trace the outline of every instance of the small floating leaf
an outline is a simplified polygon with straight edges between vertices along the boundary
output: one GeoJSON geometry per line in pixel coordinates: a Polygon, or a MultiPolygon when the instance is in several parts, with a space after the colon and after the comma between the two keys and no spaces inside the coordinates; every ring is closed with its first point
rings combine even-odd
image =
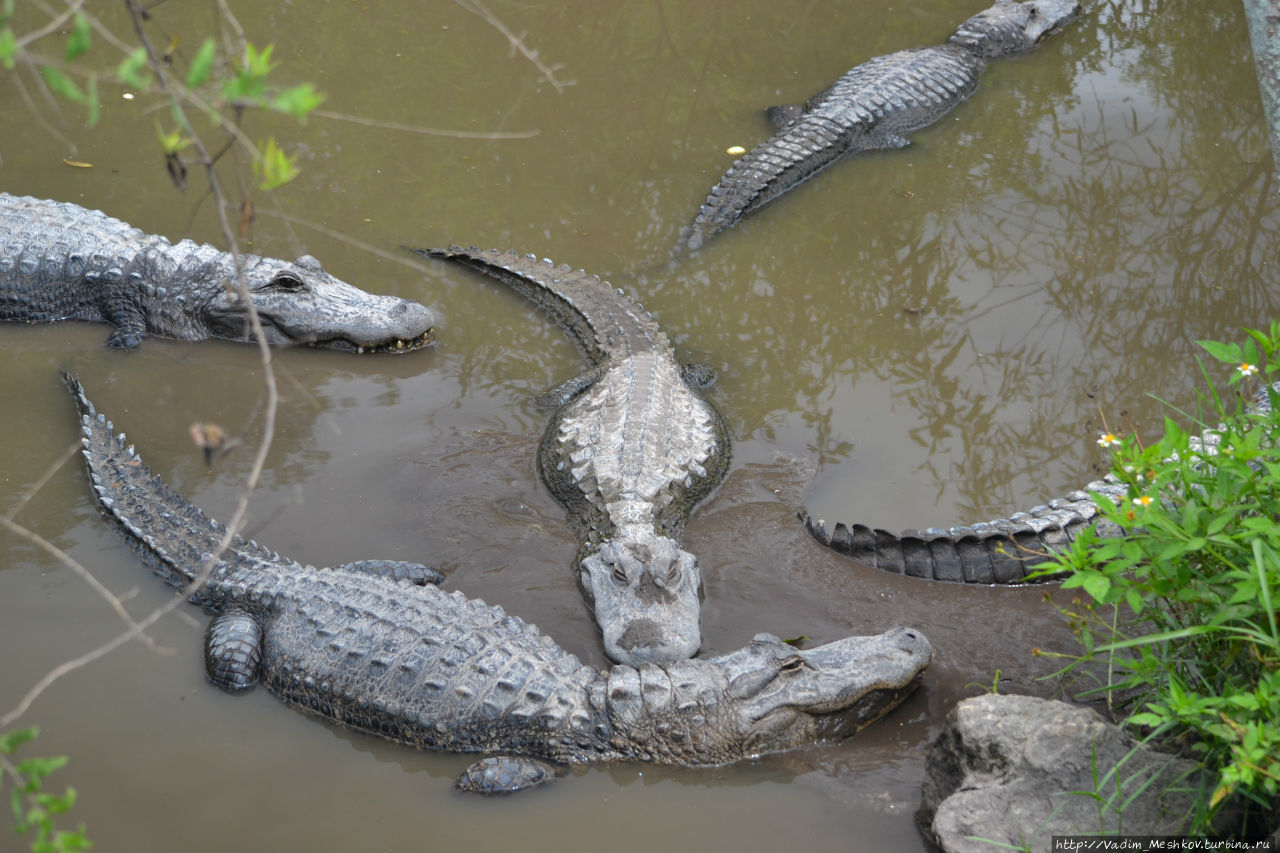
{"type": "Polygon", "coordinates": [[[93,168],[93,164],[88,162],[80,161],[69,159],[64,159],[63,161],[66,165],[77,168],[93,168]]]}
{"type": "Polygon", "coordinates": [[[732,146],[726,149],[726,154],[733,156],[740,156],[746,153],[746,149],[741,146],[732,146]]]}

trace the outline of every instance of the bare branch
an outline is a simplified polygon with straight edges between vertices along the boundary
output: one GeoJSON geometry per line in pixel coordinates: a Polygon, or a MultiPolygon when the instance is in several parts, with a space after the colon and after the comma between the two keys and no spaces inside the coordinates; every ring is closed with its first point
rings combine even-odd
{"type": "Polygon", "coordinates": [[[430,127],[369,119],[348,114],[316,109],[312,111],[311,115],[373,127],[427,135],[469,139],[518,139],[529,138],[539,135],[540,130],[518,131],[469,131],[438,129],[430,127]]]}
{"type": "Polygon", "coordinates": [[[555,73],[563,68],[562,64],[547,66],[540,58],[537,50],[529,48],[524,42],[522,36],[517,36],[480,0],[454,0],[457,4],[465,10],[480,17],[495,28],[508,39],[513,51],[517,51],[533,63],[549,84],[553,86],[558,93],[563,93],[565,87],[576,84],[574,80],[562,81],[557,79],[555,73]]]}

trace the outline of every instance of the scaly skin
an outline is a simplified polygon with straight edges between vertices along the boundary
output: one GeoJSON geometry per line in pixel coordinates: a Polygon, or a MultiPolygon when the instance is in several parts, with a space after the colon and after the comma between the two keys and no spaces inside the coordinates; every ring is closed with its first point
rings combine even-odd
{"type": "Polygon", "coordinates": [[[971,96],[988,61],[1029,52],[1047,35],[1074,19],[1080,9],[1075,0],[1033,0],[1021,3],[1000,0],[995,6],[969,19],[951,35],[945,45],[903,51],[875,58],[852,69],[826,90],[809,100],[803,108],[788,106],[769,110],[779,132],[734,163],[705,200],[685,240],[688,249],[697,249],[711,237],[825,169],[839,159],[869,150],[901,148],[910,144],[905,136],[938,120],[971,96]]]}
{"type": "MultiPolygon", "coordinates": [[[[285,702],[321,719],[418,748],[515,756],[487,760],[467,771],[461,784],[468,790],[499,792],[538,784],[552,772],[532,758],[568,765],[636,759],[679,766],[719,765],[857,731],[893,708],[913,689],[932,656],[928,641],[912,629],[896,628],[878,636],[849,638],[800,651],[765,633],[730,654],[664,665],[588,667],[533,627],[493,606],[433,586],[441,578],[422,565],[371,561],[326,570],[304,566],[236,536],[191,599],[214,615],[205,642],[209,678],[225,690],[243,689],[258,681],[285,702]]],[[[104,515],[154,570],[172,584],[183,588],[195,580],[225,535],[225,529],[156,478],[108,420],[97,414],[76,379],[64,375],[80,413],[85,457],[96,502],[104,515]]]]}
{"type": "MultiPolygon", "coordinates": [[[[0,321],[35,323],[75,320],[109,323],[116,327],[108,339],[110,346],[127,349],[137,346],[148,334],[181,340],[223,339],[252,342],[246,307],[237,292],[234,257],[209,245],[185,240],[175,244],[98,212],[74,205],[0,193],[0,321]]],[[[432,341],[433,315],[417,302],[366,293],[329,275],[313,257],[303,256],[294,263],[244,254],[241,258],[244,278],[269,344],[298,344],[358,352],[403,352],[421,348],[432,341]]]]}
{"type": "MultiPolygon", "coordinates": [[[[892,532],[859,524],[838,523],[832,528],[802,510],[799,514],[809,532],[822,544],[871,567],[927,579],[982,584],[1017,584],[1053,580],[1055,576],[1040,576],[1029,582],[1027,574],[1051,553],[1065,550],[1081,531],[1091,527],[1095,536],[1106,538],[1125,536],[1127,531],[1104,519],[1092,495],[1097,493],[1117,505],[1128,495],[1128,487],[1111,474],[1063,497],[1001,519],[964,526],[892,532]]],[[[1193,446],[1209,454],[1215,453],[1221,434],[1210,428],[1192,439],[1193,446]]],[[[1270,399],[1265,387],[1249,403],[1250,412],[1270,412],[1270,399]]]]}
{"type": "Polygon", "coordinates": [[[566,509],[582,544],[577,561],[581,586],[602,631],[605,652],[612,660],[637,666],[648,662],[670,662],[694,656],[700,645],[700,574],[696,560],[676,542],[692,510],[723,478],[731,455],[728,434],[716,410],[687,382],[667,337],[643,308],[597,277],[528,255],[454,247],[447,250],[417,250],[423,254],[463,263],[508,284],[546,310],[569,330],[594,365],[590,372],[562,386],[556,400],[562,404],[546,431],[538,455],[544,481],[566,509]]]}

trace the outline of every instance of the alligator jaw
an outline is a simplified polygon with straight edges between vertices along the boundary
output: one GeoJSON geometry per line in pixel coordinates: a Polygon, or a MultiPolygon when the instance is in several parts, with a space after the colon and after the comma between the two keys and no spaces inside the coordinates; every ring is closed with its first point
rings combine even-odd
{"type": "Polygon", "coordinates": [[[433,344],[435,340],[434,329],[429,329],[418,336],[407,340],[401,339],[379,344],[356,343],[342,338],[336,338],[319,341],[308,342],[304,345],[313,348],[331,349],[360,354],[383,353],[400,354],[415,351],[426,348],[433,344]]]}

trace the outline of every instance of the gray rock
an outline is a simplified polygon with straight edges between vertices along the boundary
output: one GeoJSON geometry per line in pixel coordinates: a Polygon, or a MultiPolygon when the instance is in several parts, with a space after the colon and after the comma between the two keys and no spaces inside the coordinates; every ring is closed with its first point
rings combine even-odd
{"type": "Polygon", "coordinates": [[[916,818],[922,832],[945,851],[991,851],[1012,845],[1015,849],[1050,850],[1053,835],[1179,835],[1188,821],[1193,795],[1201,781],[1196,763],[1143,746],[1093,711],[1057,701],[1017,695],[986,695],[960,701],[948,716],[927,758],[922,803],[916,818]]]}

